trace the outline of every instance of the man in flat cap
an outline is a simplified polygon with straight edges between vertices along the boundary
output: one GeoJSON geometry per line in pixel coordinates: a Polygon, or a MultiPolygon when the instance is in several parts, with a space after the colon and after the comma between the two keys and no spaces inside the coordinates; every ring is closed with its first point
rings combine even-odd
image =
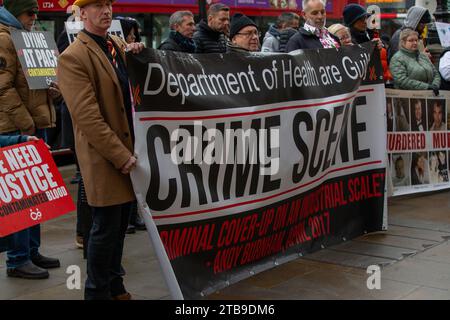
{"type": "MultiPolygon", "coordinates": [[[[38,2],[34,0],[4,0],[3,5],[0,9],[0,134],[10,136],[21,134],[29,135],[34,134],[42,138],[45,136],[45,129],[55,126],[56,117],[52,99],[59,95],[56,89],[48,90],[30,90],[29,88],[12,40],[11,31],[15,29],[31,31],[38,14],[38,2]]],[[[59,267],[61,262],[57,259],[42,256],[39,252],[40,242],[40,225],[36,225],[30,228],[15,233],[10,237],[12,241],[7,252],[7,276],[31,279],[44,279],[50,276],[46,269],[59,267]]]]}
{"type": "Polygon", "coordinates": [[[132,297],[126,290],[123,283],[124,270],[121,265],[125,233],[128,225],[131,204],[135,198],[129,173],[135,166],[137,160],[133,151],[134,140],[131,99],[126,64],[125,49],[138,54],[143,48],[143,44],[139,43],[126,44],[122,39],[107,34],[112,20],[112,0],[76,0],[74,4],[80,8],[81,19],[84,23],[84,29],[78,34],[77,39],[59,56],[58,75],[60,87],[73,121],[76,149],[82,176],[84,180],[87,200],[92,209],[93,223],[87,245],[87,278],[85,286],[85,299],[90,300],[106,299],[128,300],[132,297]]]}

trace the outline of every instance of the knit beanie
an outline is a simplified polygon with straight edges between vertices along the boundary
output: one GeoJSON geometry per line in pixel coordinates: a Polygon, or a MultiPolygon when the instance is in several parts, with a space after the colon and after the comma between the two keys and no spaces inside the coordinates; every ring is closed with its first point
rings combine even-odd
{"type": "Polygon", "coordinates": [[[230,27],[230,39],[233,39],[236,34],[240,32],[239,31],[247,26],[253,26],[257,27],[257,25],[249,18],[245,15],[241,13],[235,13],[232,18],[231,20],[230,27]]]}
{"type": "Polygon", "coordinates": [[[353,25],[356,21],[364,17],[366,18],[370,16],[369,12],[368,14],[365,8],[358,4],[352,3],[347,5],[346,5],[343,11],[343,16],[345,25],[349,27],[353,25]]]}
{"type": "Polygon", "coordinates": [[[39,8],[37,0],[3,0],[3,4],[4,8],[10,12],[13,16],[17,17],[21,15],[22,13],[35,9],[36,14],[39,8]]]}

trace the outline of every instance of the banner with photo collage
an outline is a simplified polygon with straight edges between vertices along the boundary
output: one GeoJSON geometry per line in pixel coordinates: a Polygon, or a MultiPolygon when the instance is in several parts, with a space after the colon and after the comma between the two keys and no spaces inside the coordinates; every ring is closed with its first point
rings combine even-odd
{"type": "Polygon", "coordinates": [[[440,96],[435,96],[432,91],[415,91],[386,89],[387,143],[390,172],[394,196],[450,188],[449,177],[449,152],[448,147],[450,139],[449,108],[450,91],[440,91],[440,96]]]}

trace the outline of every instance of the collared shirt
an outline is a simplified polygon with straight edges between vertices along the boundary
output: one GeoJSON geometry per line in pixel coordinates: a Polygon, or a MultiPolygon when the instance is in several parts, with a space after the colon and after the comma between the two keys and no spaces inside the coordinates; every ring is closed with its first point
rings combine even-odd
{"type": "Polygon", "coordinates": [[[331,35],[326,28],[317,28],[312,26],[307,23],[304,24],[304,29],[309,32],[310,32],[318,37],[324,49],[325,48],[339,48],[340,46],[331,35]]]}

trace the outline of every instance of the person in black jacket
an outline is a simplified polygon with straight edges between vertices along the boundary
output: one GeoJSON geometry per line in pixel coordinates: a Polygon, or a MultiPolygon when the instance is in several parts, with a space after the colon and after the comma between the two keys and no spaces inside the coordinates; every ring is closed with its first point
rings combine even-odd
{"type": "Polygon", "coordinates": [[[351,35],[353,44],[361,44],[369,41],[373,41],[377,43],[377,47],[381,50],[384,46],[383,42],[381,40],[377,34],[373,30],[368,28],[367,19],[372,15],[367,12],[365,8],[358,4],[353,3],[346,5],[343,11],[343,16],[345,25],[349,28],[351,35]]]}
{"type": "Polygon", "coordinates": [[[164,50],[177,51],[191,53],[195,53],[196,47],[193,37],[195,30],[195,25],[193,13],[189,11],[178,11],[173,13],[169,19],[169,23],[171,30],[168,38],[159,46],[158,50],[164,50]]]}
{"type": "Polygon", "coordinates": [[[197,30],[194,35],[194,39],[197,48],[196,53],[225,53],[227,50],[227,37],[229,33],[230,23],[229,7],[220,3],[212,4],[207,12],[208,20],[207,24],[203,19],[198,25],[197,30]]]}
{"type": "Polygon", "coordinates": [[[326,12],[324,2],[321,0],[303,0],[303,9],[302,14],[305,20],[305,23],[294,36],[290,38],[286,48],[286,53],[300,49],[337,48],[341,46],[338,38],[330,33],[325,27],[326,12]]]}

